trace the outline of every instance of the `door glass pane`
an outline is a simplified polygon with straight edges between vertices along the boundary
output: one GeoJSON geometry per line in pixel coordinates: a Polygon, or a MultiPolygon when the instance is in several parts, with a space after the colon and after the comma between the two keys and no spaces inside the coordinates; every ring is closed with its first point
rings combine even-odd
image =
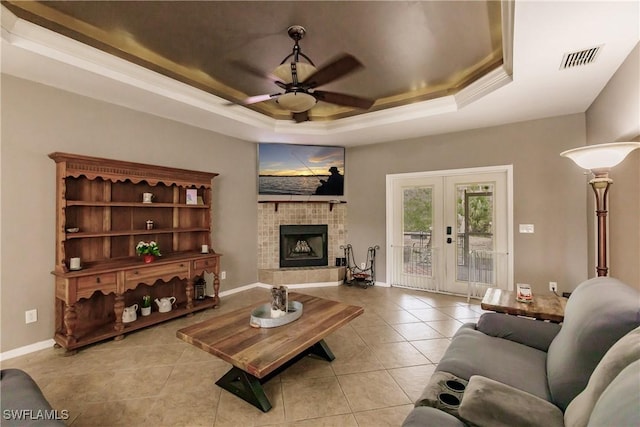
{"type": "Polygon", "coordinates": [[[485,281],[478,275],[481,271],[488,283],[493,283],[493,269],[494,231],[493,227],[494,219],[494,183],[474,183],[472,184],[460,184],[456,185],[457,203],[457,254],[456,277],[458,281],[468,281],[471,265],[473,269],[471,279],[475,281],[485,281]],[[475,255],[472,264],[471,254],[475,255]]]}
{"type": "Polygon", "coordinates": [[[408,187],[403,189],[403,273],[432,276],[432,254],[431,249],[432,231],[433,209],[432,195],[433,191],[432,187],[428,186],[420,187],[408,187]]]}

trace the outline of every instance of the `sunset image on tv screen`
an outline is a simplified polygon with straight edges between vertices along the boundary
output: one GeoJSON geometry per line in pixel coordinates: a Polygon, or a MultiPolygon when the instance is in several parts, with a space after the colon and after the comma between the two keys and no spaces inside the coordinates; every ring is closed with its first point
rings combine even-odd
{"type": "Polygon", "coordinates": [[[316,195],[339,196],[344,195],[344,181],[345,151],[344,147],[261,143],[258,148],[259,166],[259,195],[316,195]]]}

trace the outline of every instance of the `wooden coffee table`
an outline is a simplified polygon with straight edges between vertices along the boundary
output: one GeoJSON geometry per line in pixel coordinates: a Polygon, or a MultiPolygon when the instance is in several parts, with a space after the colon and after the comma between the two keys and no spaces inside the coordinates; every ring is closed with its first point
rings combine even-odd
{"type": "Polygon", "coordinates": [[[534,294],[532,303],[525,303],[516,301],[516,292],[508,291],[496,288],[489,288],[485,294],[481,304],[481,309],[516,315],[531,317],[540,320],[547,320],[558,323],[563,321],[564,317],[564,311],[567,299],[553,294],[534,294]]]}
{"type": "Polygon", "coordinates": [[[212,318],[177,331],[177,337],[232,364],[232,369],[216,382],[217,385],[245,400],[265,412],[269,411],[272,407],[261,385],[299,359],[309,354],[313,354],[332,362],[336,358],[324,341],[325,337],[364,312],[364,308],[308,295],[290,292],[288,300],[301,302],[303,306],[303,315],[294,322],[274,328],[253,328],[249,323],[252,311],[257,307],[270,301],[239,309],[225,315],[212,318]]]}

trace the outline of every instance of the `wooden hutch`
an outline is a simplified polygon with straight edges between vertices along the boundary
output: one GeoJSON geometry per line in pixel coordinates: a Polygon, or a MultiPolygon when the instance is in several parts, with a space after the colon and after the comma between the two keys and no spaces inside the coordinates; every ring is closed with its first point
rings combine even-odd
{"type": "Polygon", "coordinates": [[[48,156],[56,162],[56,246],[55,285],[55,342],[69,351],[108,338],[122,339],[126,333],[170,319],[218,305],[220,255],[210,250],[202,254],[202,244],[211,247],[211,197],[212,181],[217,174],[141,164],[56,152],[48,156]],[[129,323],[122,322],[123,308],[142,303],[143,295],[151,295],[152,313],[129,323]],[[206,272],[213,274],[214,296],[199,300],[194,299],[194,282],[206,272]],[[135,247],[140,240],[157,242],[162,255],[147,265],[136,253],[135,247]],[[160,313],[153,299],[172,296],[176,298],[171,311],[160,313]],[[70,258],[81,258],[81,269],[70,270],[70,258]],[[197,200],[187,202],[187,189],[196,190],[197,200]],[[143,203],[143,193],[153,193],[152,203],[143,203]],[[146,223],[153,220],[153,228],[149,229],[146,223]]]}

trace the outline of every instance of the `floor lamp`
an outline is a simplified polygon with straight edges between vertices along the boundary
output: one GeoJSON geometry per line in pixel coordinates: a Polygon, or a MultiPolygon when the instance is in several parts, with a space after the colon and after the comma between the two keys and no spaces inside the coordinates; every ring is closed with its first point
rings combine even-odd
{"type": "Polygon", "coordinates": [[[640,148],[640,142],[619,142],[606,144],[590,145],[565,151],[559,155],[572,159],[579,166],[584,169],[590,170],[594,177],[589,182],[593,189],[595,196],[597,223],[597,276],[607,276],[608,272],[607,261],[607,196],[609,188],[613,181],[609,177],[609,170],[623,161],[628,154],[635,149],[640,148]]]}

